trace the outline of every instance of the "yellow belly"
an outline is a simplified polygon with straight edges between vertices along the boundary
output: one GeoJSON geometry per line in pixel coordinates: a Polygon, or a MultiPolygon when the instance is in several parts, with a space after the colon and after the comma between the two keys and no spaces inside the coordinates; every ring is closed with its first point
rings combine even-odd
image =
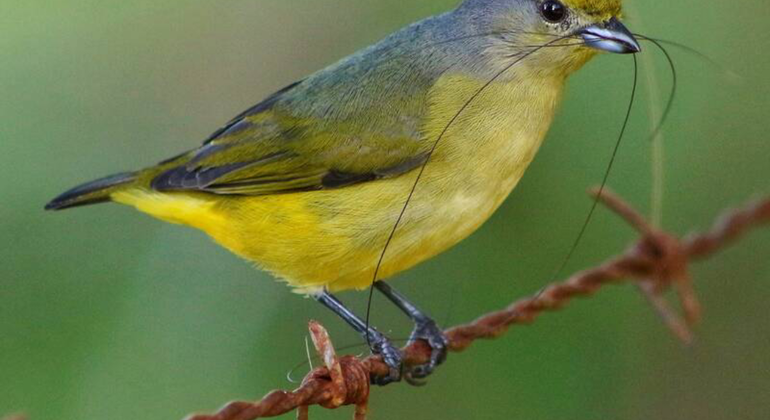
{"type": "MultiPolygon", "coordinates": [[[[203,194],[166,194],[137,189],[116,193],[112,198],[167,221],[186,224],[201,229],[225,247],[286,281],[300,292],[312,292],[325,287],[331,291],[366,288],[370,285],[381,253],[419,172],[415,170],[400,177],[336,189],[267,196],[222,196],[203,194]]],[[[379,279],[388,278],[442,252],[468,236],[490,217],[517,184],[541,143],[550,124],[561,86],[529,90],[512,83],[490,86],[491,94],[481,95],[446,133],[425,171],[386,255],[379,273],[379,279]]],[[[451,117],[480,86],[479,82],[450,76],[434,87],[432,117],[425,125],[426,138],[436,138],[451,117]]]]}

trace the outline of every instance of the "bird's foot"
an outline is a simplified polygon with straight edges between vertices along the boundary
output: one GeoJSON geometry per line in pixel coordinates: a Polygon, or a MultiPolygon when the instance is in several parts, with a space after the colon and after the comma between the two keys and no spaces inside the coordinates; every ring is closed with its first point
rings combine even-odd
{"type": "Polygon", "coordinates": [[[410,344],[418,340],[423,340],[427,342],[431,349],[431,357],[428,363],[420,365],[412,366],[406,374],[405,378],[411,385],[423,385],[424,383],[420,380],[427,377],[441,364],[446,360],[448,348],[448,341],[443,332],[432,319],[426,319],[417,323],[409,339],[410,344]]]}
{"type": "Polygon", "coordinates": [[[389,375],[382,377],[373,378],[372,382],[376,385],[384,386],[394,382],[399,382],[402,377],[403,357],[400,349],[393,344],[387,337],[379,333],[374,334],[370,333],[369,339],[371,352],[382,357],[383,362],[389,366],[389,375]]]}

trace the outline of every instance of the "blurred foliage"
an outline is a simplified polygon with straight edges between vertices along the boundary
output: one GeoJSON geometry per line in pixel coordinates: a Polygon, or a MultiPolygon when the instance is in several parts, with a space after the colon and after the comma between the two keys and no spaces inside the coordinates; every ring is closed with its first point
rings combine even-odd
{"type": "MultiPolygon", "coordinates": [[[[0,239],[0,413],[26,411],[33,419],[177,419],[192,411],[210,411],[231,399],[253,399],[275,387],[290,387],[285,374],[305,359],[306,321],[319,318],[331,331],[338,345],[361,343],[341,322],[313,303],[295,295],[192,230],[163,224],[121,206],[108,205],[57,214],[44,214],[42,204],[67,187],[109,173],[143,166],[191,147],[232,116],[273,91],[424,16],[451,8],[453,0],[418,1],[370,0],[96,1],[32,0],[0,3],[0,144],[0,239]]],[[[465,354],[453,355],[426,387],[391,386],[374,393],[371,418],[658,419],[764,419],[769,413],[770,320],[766,312],[770,286],[770,232],[760,232],[694,272],[707,312],[696,347],[684,349],[669,335],[633,288],[616,288],[494,342],[481,343],[465,354]]],[[[667,177],[663,226],[677,232],[706,226],[722,208],[768,192],[770,75],[770,2],[756,0],[681,2],[629,2],[629,26],[648,35],[675,40],[706,53],[738,77],[731,76],[688,53],[672,48],[680,74],[680,96],[665,135],[667,177]]],[[[394,282],[446,325],[471,318],[541,288],[565,255],[590,205],[583,191],[600,181],[627,104],[631,78],[631,58],[603,56],[572,79],[564,107],[540,155],[511,199],[478,233],[449,252],[401,276],[394,282]]],[[[643,91],[610,183],[613,188],[644,210],[649,204],[651,180],[647,90],[643,91]]],[[[635,235],[606,211],[600,211],[568,270],[583,268],[621,250],[635,235]]],[[[379,298],[374,301],[373,323],[398,338],[408,334],[408,323],[379,298]]],[[[648,47],[646,53],[665,92],[670,79],[659,53],[648,47]]],[[[366,294],[349,293],[343,297],[363,312],[366,294]]],[[[313,411],[314,419],[348,418],[348,413],[313,411]]],[[[293,375],[299,379],[308,368],[300,366],[293,375]]]]}

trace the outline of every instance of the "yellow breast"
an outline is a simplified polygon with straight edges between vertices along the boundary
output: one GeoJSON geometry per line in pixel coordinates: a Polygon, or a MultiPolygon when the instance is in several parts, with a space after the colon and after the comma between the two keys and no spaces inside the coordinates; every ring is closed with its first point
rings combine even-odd
{"type": "MultiPolygon", "coordinates": [[[[412,188],[418,170],[399,177],[337,189],[270,196],[248,197],[157,193],[137,190],[120,193],[112,198],[168,221],[189,224],[206,232],[222,245],[288,282],[300,292],[310,292],[325,287],[332,291],[369,287],[380,254],[412,188]]],[[[423,175],[384,260],[379,278],[388,278],[449,248],[469,235],[491,216],[518,182],[537,151],[550,125],[562,87],[560,82],[531,85],[512,82],[492,84],[468,106],[443,135],[423,175]]],[[[446,76],[432,89],[429,116],[422,127],[427,139],[436,139],[463,106],[486,82],[461,76],[446,76]]]]}

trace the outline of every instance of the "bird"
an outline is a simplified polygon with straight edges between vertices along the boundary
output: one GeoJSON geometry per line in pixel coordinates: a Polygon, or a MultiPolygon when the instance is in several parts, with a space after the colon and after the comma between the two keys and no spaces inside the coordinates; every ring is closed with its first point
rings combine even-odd
{"type": "Polygon", "coordinates": [[[624,23],[621,0],[464,0],[451,10],[408,25],[372,45],[279,90],[232,119],[199,146],[144,169],[116,174],[75,187],[47,203],[46,210],[59,210],[109,201],[128,205],[164,221],[200,229],[219,244],[288,284],[294,292],[315,298],[355,329],[391,368],[389,376],[376,380],[378,384],[426,378],[446,357],[448,341],[434,320],[385,282],[396,275],[452,247],[478,229],[504,201],[519,182],[545,138],[561,100],[567,78],[600,53],[634,54],[642,49],[624,23]],[[404,368],[401,352],[390,339],[341,303],[336,292],[371,288],[380,291],[415,323],[409,342],[425,340],[432,350],[429,363],[404,368]]]}

